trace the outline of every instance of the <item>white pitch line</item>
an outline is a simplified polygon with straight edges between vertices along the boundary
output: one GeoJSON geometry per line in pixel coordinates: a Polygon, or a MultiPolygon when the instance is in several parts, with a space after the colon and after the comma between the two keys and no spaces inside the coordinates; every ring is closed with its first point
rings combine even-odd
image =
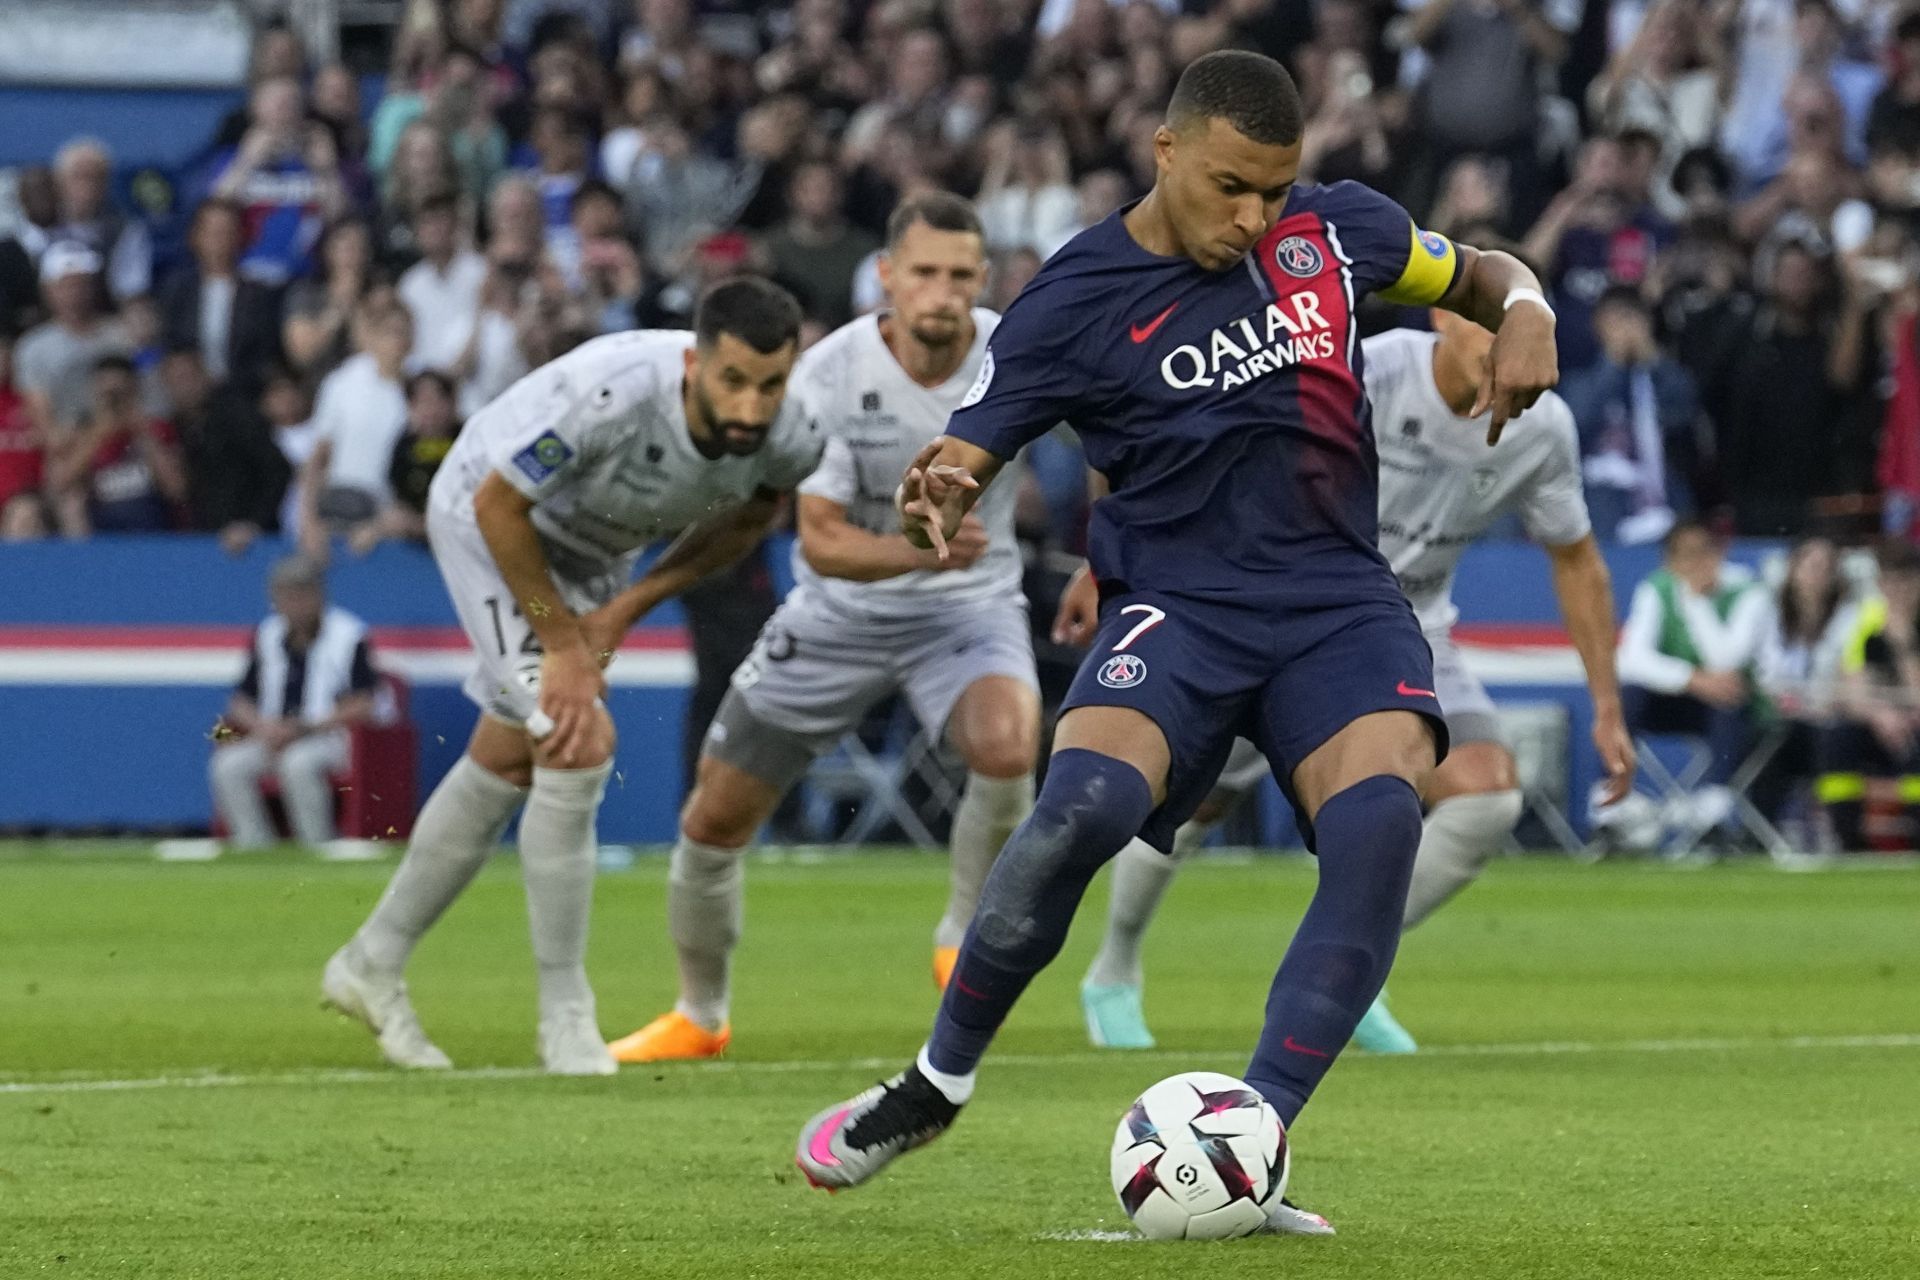
{"type": "MultiPolygon", "coordinates": [[[[446,1081],[524,1080],[543,1076],[537,1067],[494,1067],[412,1072],[385,1069],[325,1068],[246,1074],[209,1070],[180,1074],[119,1079],[75,1078],[0,1081],[0,1096],[285,1085],[293,1086],[446,1081]]],[[[1920,1033],[1790,1037],[1739,1037],[1441,1045],[1423,1049],[1409,1060],[1462,1057],[1523,1057],[1617,1053],[1631,1054],[1826,1049],[1920,1049],[1920,1033]]],[[[1000,1054],[988,1059],[993,1067],[1041,1067],[1083,1065],[1096,1061],[1119,1065],[1132,1062],[1212,1062],[1244,1057],[1245,1050],[1092,1051],[1052,1054],[1000,1054]]],[[[899,1066],[900,1057],[874,1057],[846,1060],[723,1061],[658,1068],[683,1072],[763,1074],[884,1070],[899,1066]]],[[[1348,1062],[1399,1062],[1407,1059],[1357,1053],[1348,1062]]]]}

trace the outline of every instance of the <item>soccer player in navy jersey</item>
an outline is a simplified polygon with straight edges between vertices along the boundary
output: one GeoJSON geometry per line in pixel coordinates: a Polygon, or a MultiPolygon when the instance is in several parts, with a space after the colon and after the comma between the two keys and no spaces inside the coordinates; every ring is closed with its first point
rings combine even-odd
{"type": "MultiPolygon", "coordinates": [[[[1064,419],[1078,430],[1090,466],[1108,477],[1112,492],[1093,507],[1089,560],[1101,593],[1101,628],[1064,704],[1042,793],[991,872],[926,1047],[900,1075],[819,1114],[801,1131],[796,1160],[817,1186],[854,1186],[946,1129],[972,1094],[975,1067],[1022,991],[1059,950],[1091,876],[1136,834],[1161,851],[1211,787],[1237,733],[1265,751],[1319,859],[1319,885],[1271,986],[1263,1031],[1245,1076],[1290,1126],[1388,976],[1423,818],[1415,785],[1446,753],[1428,645],[1377,544],[1377,464],[1353,312],[1363,294],[1453,310],[1497,332],[1475,414],[1492,407],[1491,437],[1557,381],[1553,315],[1521,262],[1421,231],[1395,202],[1355,183],[1299,184],[1303,111],[1291,77],[1274,60],[1229,50],[1201,57],[1182,73],[1156,141],[1157,179],[1149,195],[1077,236],[1052,257],[1006,312],[972,391],[907,473],[897,501],[908,538],[939,550],[1007,458],[1064,419]]],[[[1272,1229],[1327,1234],[1325,1220],[1289,1207],[1275,1212],[1272,1229]]]]}

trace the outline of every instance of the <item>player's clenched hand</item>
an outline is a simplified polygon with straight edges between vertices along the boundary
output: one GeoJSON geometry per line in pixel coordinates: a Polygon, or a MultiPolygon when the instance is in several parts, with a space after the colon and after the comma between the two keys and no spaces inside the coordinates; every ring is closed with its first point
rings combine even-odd
{"type": "Polygon", "coordinates": [[[989,549],[989,536],[983,523],[975,516],[969,513],[962,520],[958,528],[947,540],[947,559],[937,562],[931,567],[941,571],[962,570],[973,566],[989,549]]]}
{"type": "Polygon", "coordinates": [[[596,658],[584,645],[545,654],[541,661],[540,708],[552,722],[553,727],[543,740],[550,758],[561,767],[572,767],[592,725],[596,705],[606,689],[605,680],[596,658]]]}
{"type": "Polygon", "coordinates": [[[1070,579],[1061,597],[1052,631],[1052,640],[1058,644],[1080,646],[1089,643],[1097,630],[1099,601],[1097,585],[1088,565],[1082,564],[1070,579]]]}
{"type": "Polygon", "coordinates": [[[942,563],[949,559],[948,541],[958,530],[966,509],[966,493],[979,487],[978,482],[965,467],[934,463],[946,443],[945,437],[936,437],[924,447],[909,466],[897,495],[896,503],[902,518],[903,533],[913,545],[934,550],[942,563]]]}
{"type": "Polygon", "coordinates": [[[579,628],[587,650],[604,670],[609,664],[625,636],[621,621],[612,614],[611,606],[604,606],[579,617],[579,628]]]}
{"type": "Polygon", "coordinates": [[[1618,711],[1596,715],[1593,730],[1593,737],[1606,773],[1605,804],[1612,805],[1625,798],[1631,789],[1637,765],[1636,754],[1632,739],[1618,711]]]}
{"type": "Polygon", "coordinates": [[[1508,421],[1533,405],[1542,393],[1556,386],[1559,379],[1553,314],[1544,307],[1528,301],[1519,301],[1507,312],[1485,361],[1480,390],[1470,416],[1477,417],[1491,409],[1492,418],[1487,439],[1489,445],[1497,443],[1508,421]]]}

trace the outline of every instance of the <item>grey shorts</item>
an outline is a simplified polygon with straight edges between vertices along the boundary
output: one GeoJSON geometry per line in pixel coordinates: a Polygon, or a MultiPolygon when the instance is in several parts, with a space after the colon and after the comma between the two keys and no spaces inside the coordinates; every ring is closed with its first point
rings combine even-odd
{"type": "MultiPolygon", "coordinates": [[[[1453,748],[1472,742],[1502,743],[1497,711],[1482,683],[1467,667],[1464,658],[1448,633],[1427,634],[1433,656],[1435,691],[1453,748]]],[[[1234,745],[1215,787],[1236,793],[1251,790],[1269,771],[1268,762],[1252,743],[1240,738],[1234,745]]]]}
{"type": "Polygon", "coordinates": [[[818,608],[803,595],[790,597],[767,623],[748,658],[739,667],[705,740],[705,752],[783,790],[799,779],[814,759],[828,751],[884,697],[900,692],[929,734],[942,734],[953,708],[966,688],[986,676],[1007,676],[1038,690],[1026,602],[1019,597],[914,625],[879,628],[854,623],[818,608]]]}

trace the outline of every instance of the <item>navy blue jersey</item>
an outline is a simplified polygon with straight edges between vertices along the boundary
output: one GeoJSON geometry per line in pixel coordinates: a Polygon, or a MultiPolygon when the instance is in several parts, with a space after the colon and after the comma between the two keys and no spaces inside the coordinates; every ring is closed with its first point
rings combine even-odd
{"type": "Polygon", "coordinates": [[[1411,303],[1432,303],[1448,290],[1458,269],[1457,251],[1442,237],[1419,230],[1399,204],[1357,183],[1295,186],[1278,223],[1237,266],[1218,272],[1141,248],[1116,213],[1073,239],[1050,259],[1007,311],[994,335],[980,377],[950,421],[947,433],[1005,459],[1064,419],[1080,434],[1089,464],[1108,478],[1112,493],[1093,508],[1088,558],[1103,589],[1215,595],[1303,608],[1400,598],[1394,578],[1377,549],[1377,462],[1363,382],[1354,306],[1368,292],[1411,303]]]}

